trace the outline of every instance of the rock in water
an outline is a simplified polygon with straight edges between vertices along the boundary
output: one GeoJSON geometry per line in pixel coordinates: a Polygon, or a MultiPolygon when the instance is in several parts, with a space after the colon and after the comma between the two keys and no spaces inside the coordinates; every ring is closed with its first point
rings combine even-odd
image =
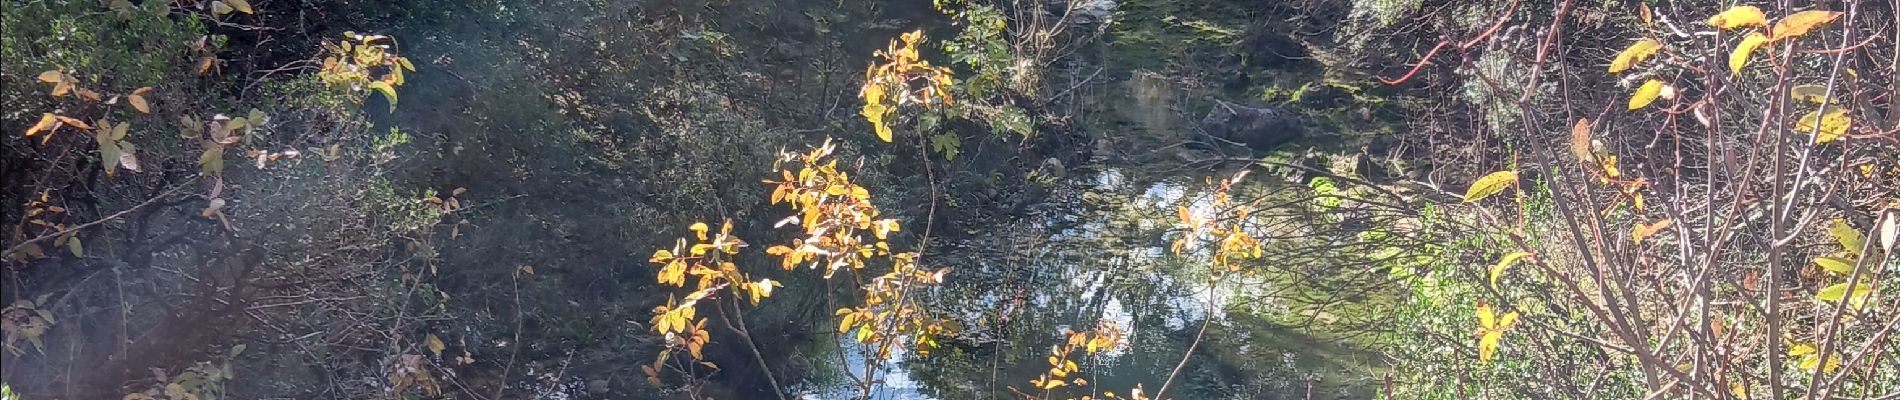
{"type": "Polygon", "coordinates": [[[1278,146],[1303,137],[1306,129],[1305,123],[1296,115],[1266,106],[1250,106],[1215,100],[1215,105],[1204,117],[1197,126],[1202,140],[1216,146],[1239,144],[1256,151],[1268,151],[1278,146]]]}

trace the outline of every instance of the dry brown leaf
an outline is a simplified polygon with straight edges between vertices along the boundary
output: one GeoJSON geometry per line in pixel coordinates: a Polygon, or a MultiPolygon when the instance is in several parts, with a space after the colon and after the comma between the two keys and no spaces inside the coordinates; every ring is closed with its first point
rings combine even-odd
{"type": "Polygon", "coordinates": [[[1573,126],[1571,132],[1570,149],[1579,162],[1587,165],[1594,164],[1592,137],[1590,130],[1590,123],[1588,119],[1579,118],[1573,126]]]}

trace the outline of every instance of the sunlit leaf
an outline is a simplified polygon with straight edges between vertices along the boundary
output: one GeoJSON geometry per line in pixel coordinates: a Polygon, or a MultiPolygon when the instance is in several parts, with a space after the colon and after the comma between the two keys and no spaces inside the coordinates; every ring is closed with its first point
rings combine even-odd
{"type": "Polygon", "coordinates": [[[395,90],[388,82],[380,81],[370,82],[368,87],[381,94],[388,100],[390,111],[393,112],[396,106],[398,98],[395,90]]]}
{"type": "Polygon", "coordinates": [[[1523,258],[1531,255],[1531,253],[1519,251],[1510,253],[1504,256],[1490,269],[1489,276],[1490,285],[1494,289],[1498,289],[1498,281],[1507,269],[1523,258]]]}
{"type": "Polygon", "coordinates": [[[1832,22],[1840,16],[1841,12],[1814,10],[1808,10],[1789,15],[1777,21],[1771,30],[1772,40],[1777,41],[1803,36],[1822,25],[1832,22]]]}
{"type": "Polygon", "coordinates": [[[42,71],[37,77],[37,80],[44,83],[58,83],[65,79],[65,75],[61,72],[57,70],[42,71]]]}
{"type": "Polygon", "coordinates": [[[1790,89],[1790,95],[1792,99],[1802,100],[1818,104],[1823,104],[1827,102],[1827,87],[1822,85],[1808,84],[1796,86],[1790,89]]]}
{"type": "Polygon", "coordinates": [[[1770,41],[1767,37],[1758,32],[1750,32],[1741,40],[1733,51],[1729,54],[1728,64],[1733,74],[1740,74],[1741,69],[1745,66],[1752,53],[1760,47],[1770,41]]]}
{"type": "Polygon", "coordinates": [[[1852,274],[1855,268],[1853,262],[1844,258],[1834,257],[1818,257],[1813,260],[1816,265],[1825,270],[1834,273],[1844,275],[1852,274]]]}
{"type": "Polygon", "coordinates": [[[1728,9],[1710,18],[1707,22],[1712,26],[1729,30],[1747,27],[1766,27],[1767,23],[1765,14],[1756,6],[1740,5],[1728,9]]]}
{"type": "Polygon", "coordinates": [[[1479,358],[1481,362],[1488,362],[1493,358],[1501,341],[1502,336],[1502,332],[1496,331],[1488,331],[1481,334],[1481,338],[1479,344],[1479,358]]]}
{"type": "Polygon", "coordinates": [[[1662,48],[1662,44],[1652,39],[1641,39],[1620,52],[1609,66],[1608,73],[1618,73],[1630,69],[1653,55],[1662,48]]]}
{"type": "Polygon", "coordinates": [[[1653,78],[1648,80],[1638,88],[1629,100],[1627,110],[1637,110],[1646,107],[1660,97],[1665,87],[1664,82],[1658,79],[1653,78]]]}
{"type": "Polygon", "coordinates": [[[211,4],[211,8],[214,14],[214,15],[221,16],[233,12],[235,9],[227,3],[223,1],[213,1],[211,4]]]}
{"type": "Polygon", "coordinates": [[[1816,135],[1816,144],[1823,144],[1837,139],[1846,134],[1852,122],[1851,118],[1846,115],[1846,110],[1836,107],[1828,112],[1825,116],[1821,116],[1818,110],[1803,115],[1797,123],[1796,130],[1816,135]]]}
{"type": "Polygon", "coordinates": [[[1650,223],[1640,223],[1632,229],[1632,238],[1634,242],[1640,243],[1647,238],[1655,235],[1670,226],[1674,221],[1670,219],[1666,219],[1650,223]]]}
{"type": "Polygon", "coordinates": [[[1851,296],[1847,292],[1848,283],[1838,283],[1821,289],[1816,295],[1816,299],[1828,302],[1840,302],[1845,298],[1852,309],[1862,309],[1874,290],[1871,284],[1867,282],[1859,282],[1855,287],[1851,296]]]}
{"type": "Polygon", "coordinates": [[[445,343],[433,334],[428,334],[425,341],[428,348],[436,357],[440,357],[441,353],[446,349],[445,343]]]}
{"type": "Polygon", "coordinates": [[[1850,254],[1859,254],[1865,243],[1865,238],[1861,233],[1846,222],[1845,219],[1837,218],[1830,225],[1828,232],[1845,251],[1850,254]]]}
{"type": "Polygon", "coordinates": [[[1463,198],[1465,203],[1477,202],[1501,192],[1517,182],[1517,172],[1508,170],[1492,172],[1479,179],[1469,187],[1463,198]]]}
{"type": "Polygon", "coordinates": [[[230,6],[233,10],[247,14],[254,14],[252,7],[247,0],[222,0],[230,6]]]}
{"type": "Polygon", "coordinates": [[[709,231],[709,226],[703,222],[696,222],[689,226],[689,230],[695,233],[699,240],[708,240],[707,232],[709,231]]]}
{"type": "Polygon", "coordinates": [[[43,113],[41,117],[36,124],[29,128],[24,132],[24,136],[29,137],[33,136],[39,132],[48,130],[54,128],[59,121],[53,113],[43,113]]]}

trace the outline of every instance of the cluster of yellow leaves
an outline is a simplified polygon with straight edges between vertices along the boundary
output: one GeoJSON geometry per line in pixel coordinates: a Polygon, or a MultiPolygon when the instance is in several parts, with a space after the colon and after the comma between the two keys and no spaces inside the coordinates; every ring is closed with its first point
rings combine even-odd
{"type": "Polygon", "coordinates": [[[1812,372],[1823,370],[1830,373],[1839,368],[1842,362],[1840,354],[1829,354],[1826,358],[1825,366],[1823,366],[1822,357],[1819,353],[1816,345],[1812,343],[1796,342],[1788,344],[1788,356],[1796,361],[1797,367],[1812,372]]]}
{"type": "MultiPolygon", "coordinates": [[[[1752,54],[1759,48],[1785,40],[1801,37],[1839,17],[1839,12],[1813,10],[1794,13],[1776,21],[1771,28],[1765,14],[1756,6],[1739,5],[1717,14],[1706,20],[1709,25],[1726,30],[1765,29],[1766,33],[1759,31],[1749,31],[1729,54],[1728,64],[1732,73],[1739,74],[1752,54]]],[[[1608,67],[1609,73],[1621,73],[1635,68],[1667,46],[1656,39],[1644,38],[1633,43],[1618,54],[1608,67]]],[[[1644,108],[1659,98],[1670,99],[1674,97],[1674,86],[1658,78],[1650,78],[1643,83],[1630,98],[1627,108],[1632,111],[1644,108]]]]}
{"type": "Polygon", "coordinates": [[[947,104],[953,101],[948,88],[953,84],[953,75],[948,67],[934,66],[919,57],[918,46],[924,41],[921,30],[902,34],[901,39],[892,41],[887,48],[876,52],[874,56],[883,59],[883,63],[874,63],[868,67],[860,94],[865,103],[859,113],[873,125],[874,131],[881,140],[889,143],[892,139],[892,130],[888,121],[898,108],[910,104],[917,104],[927,108],[940,104],[947,104]]]}
{"type": "MultiPolygon", "coordinates": [[[[94,140],[99,145],[100,160],[104,165],[104,169],[108,176],[113,175],[121,168],[137,172],[141,170],[134,143],[124,140],[131,126],[130,122],[116,124],[103,120],[98,120],[90,124],[74,118],[48,113],[44,113],[38,123],[28,129],[24,134],[30,137],[42,132],[52,132],[61,127],[69,126],[84,131],[92,131],[94,140]]],[[[42,142],[50,139],[51,135],[43,137],[42,142]]]]}
{"type": "Polygon", "coordinates": [[[1476,334],[1479,338],[1478,348],[1480,362],[1487,362],[1493,358],[1500,344],[1504,332],[1513,328],[1520,313],[1513,311],[1501,315],[1497,315],[1490,305],[1482,302],[1477,307],[1477,314],[1480,326],[1476,334]]]}
{"type": "Polygon", "coordinates": [[[896,344],[907,338],[911,349],[921,356],[928,356],[939,344],[936,338],[951,332],[947,321],[930,313],[914,297],[941,285],[948,268],[929,270],[917,266],[915,253],[899,253],[891,256],[892,268],[890,272],[873,278],[865,287],[863,304],[836,310],[835,315],[840,317],[839,333],[855,332],[854,339],[875,349],[875,357],[880,360],[889,358],[896,344]]]}
{"type": "Polygon", "coordinates": [[[671,351],[684,349],[698,365],[717,367],[703,360],[703,347],[710,342],[710,333],[706,328],[707,319],[697,316],[697,306],[701,300],[711,298],[728,289],[739,299],[745,299],[755,306],[782,284],[770,279],[751,280],[732,260],[747,244],[732,233],[732,224],[727,220],[716,234],[703,222],[693,224],[687,229],[693,233],[693,241],[681,237],[671,250],[657,250],[648,261],[661,266],[657,274],[659,284],[685,288],[688,276],[694,279],[693,290],[682,299],[669,298],[667,304],[655,307],[654,316],[650,321],[653,330],[664,338],[669,351],[661,353],[653,365],[642,365],[649,381],[658,382],[660,369],[670,357],[671,351]]]}
{"type": "Polygon", "coordinates": [[[1766,45],[1785,40],[1801,37],[1821,26],[1831,22],[1839,17],[1842,13],[1829,11],[1811,10],[1794,13],[1778,20],[1770,27],[1765,13],[1755,6],[1739,5],[1712,16],[1707,22],[1712,26],[1725,30],[1755,29],[1767,29],[1767,33],[1752,31],[1746,34],[1742,40],[1730,54],[1728,62],[1732,73],[1739,74],[1754,51],[1766,45]]]}
{"type": "Polygon", "coordinates": [[[388,100],[391,111],[395,108],[398,98],[395,88],[401,86],[406,82],[404,72],[414,72],[415,68],[410,60],[395,54],[393,47],[394,39],[383,35],[362,35],[352,32],[345,32],[346,39],[333,43],[325,43],[324,47],[328,53],[317,76],[324,82],[334,87],[346,87],[352,90],[370,90],[382,95],[388,100]]]}
{"type": "Polygon", "coordinates": [[[1877,290],[1872,278],[1863,273],[1856,282],[1853,278],[1857,262],[1864,259],[1877,259],[1882,256],[1879,249],[1874,249],[1870,252],[1875,254],[1863,254],[1862,250],[1867,244],[1865,236],[1842,219],[1835,219],[1827,231],[1835,239],[1841,250],[1829,256],[1815,258],[1813,262],[1816,266],[1830,273],[1850,277],[1849,282],[1836,283],[1823,288],[1816,294],[1816,299],[1825,302],[1840,303],[1845,301],[1850,308],[1857,310],[1865,308],[1877,290]]]}
{"type": "Polygon", "coordinates": [[[781,267],[789,271],[801,265],[824,270],[827,279],[847,267],[853,271],[864,270],[872,259],[886,257],[892,266],[888,272],[872,278],[864,287],[864,301],[861,305],[837,309],[835,315],[840,318],[838,332],[874,348],[875,358],[889,358],[896,344],[908,337],[912,349],[920,355],[928,355],[938,344],[936,339],[950,330],[945,321],[922,308],[913,298],[942,284],[948,268],[931,270],[919,266],[917,254],[893,252],[887,241],[891,233],[900,231],[901,225],[895,219],[883,219],[868,190],[852,181],[849,174],[839,169],[837,160],[831,158],[837,147],[828,139],[824,144],[803,153],[783,152],[777,164],[782,180],[764,182],[774,186],[770,199],[773,204],[788,203],[796,214],[779,221],[778,226],[797,224],[804,235],[788,244],[770,246],[765,252],[781,259],[781,267]]]}
{"type": "MultiPolygon", "coordinates": [[[[1101,352],[1110,350],[1123,344],[1123,332],[1113,324],[1104,322],[1094,330],[1078,332],[1067,332],[1066,341],[1051,348],[1051,355],[1046,358],[1050,368],[1029,382],[1034,389],[1047,391],[1066,386],[1082,387],[1090,383],[1079,375],[1079,366],[1072,358],[1079,349],[1087,356],[1093,356],[1101,352]]],[[[1135,396],[1140,396],[1141,391],[1137,388],[1135,396]]],[[[1115,398],[1111,391],[1108,398],[1115,398]]],[[[1081,399],[1091,399],[1088,395],[1081,399]]]]}
{"type": "Polygon", "coordinates": [[[827,278],[846,267],[856,270],[865,268],[867,260],[875,256],[887,256],[893,254],[886,240],[889,234],[901,230],[900,224],[895,219],[879,219],[880,212],[872,202],[868,190],[852,181],[849,174],[839,169],[836,159],[829,159],[836,147],[828,140],[821,146],[802,154],[784,153],[778,162],[782,180],[764,182],[775,186],[769,200],[774,204],[787,203],[798,213],[779,222],[779,226],[795,224],[801,227],[805,236],[786,245],[771,246],[766,253],[781,258],[781,267],[789,270],[801,265],[824,269],[827,278]],[[875,240],[867,242],[863,234],[867,229],[875,240]]]}
{"type": "MultiPolygon", "coordinates": [[[[909,337],[919,355],[926,355],[938,345],[936,338],[949,332],[947,321],[933,316],[913,297],[941,285],[948,269],[927,270],[918,266],[916,253],[892,253],[886,239],[901,228],[895,219],[878,219],[880,213],[867,189],[852,182],[849,174],[839,169],[837,161],[831,157],[836,148],[828,139],[823,145],[804,153],[783,152],[776,165],[783,181],[765,180],[774,187],[771,203],[789,203],[796,213],[780,221],[777,225],[797,224],[805,234],[788,245],[771,245],[765,253],[781,259],[781,268],[790,271],[801,265],[824,269],[826,279],[848,266],[851,271],[863,270],[876,257],[888,257],[892,264],[890,272],[871,279],[865,287],[864,305],[838,309],[840,334],[855,330],[857,341],[875,347],[878,358],[889,358],[896,344],[909,337]]],[[[703,222],[689,226],[696,240],[681,239],[672,250],[657,250],[648,261],[661,266],[656,279],[662,284],[685,288],[689,277],[695,278],[695,290],[679,301],[669,300],[667,304],[655,308],[652,323],[655,332],[666,337],[670,349],[685,349],[696,362],[711,335],[705,329],[705,319],[696,317],[696,304],[726,289],[756,305],[781,284],[770,279],[750,280],[731,259],[747,244],[733,235],[730,220],[715,233],[703,222]]],[[[649,381],[660,385],[659,374],[671,354],[663,351],[653,364],[641,366],[649,381]]],[[[717,365],[700,361],[686,365],[717,369],[717,365]]]]}
{"type": "Polygon", "coordinates": [[[41,71],[36,80],[43,83],[52,84],[49,94],[54,97],[62,97],[70,95],[91,102],[102,102],[109,105],[116,104],[123,98],[128,106],[141,113],[151,113],[150,105],[146,97],[154,89],[150,87],[140,87],[121,97],[116,95],[109,98],[104,97],[101,93],[79,86],[76,78],[62,71],[56,70],[41,71]]]}
{"type": "Polygon", "coordinates": [[[38,198],[27,203],[23,215],[24,223],[15,224],[10,234],[10,242],[21,243],[18,251],[7,255],[8,260],[16,262],[24,262],[47,257],[44,250],[36,243],[25,243],[30,239],[27,234],[29,228],[43,232],[35,235],[58,234],[53,243],[54,248],[65,247],[76,257],[83,257],[84,253],[83,245],[77,236],[78,230],[69,230],[64,221],[67,216],[65,208],[51,203],[50,191],[40,191],[38,198]]]}
{"type": "Polygon", "coordinates": [[[1216,245],[1210,257],[1214,267],[1225,272],[1235,272],[1241,269],[1240,262],[1261,257],[1265,249],[1259,241],[1243,228],[1250,214],[1249,207],[1231,207],[1233,201],[1231,195],[1232,188],[1246,176],[1246,172],[1242,171],[1234,176],[1216,183],[1209,180],[1208,185],[1212,186],[1210,208],[1216,210],[1230,210],[1221,215],[1204,218],[1197,216],[1185,205],[1177,206],[1177,216],[1187,229],[1186,233],[1172,244],[1172,251],[1176,254],[1184,254],[1197,239],[1208,238],[1216,245]]]}
{"type": "MultiPolygon", "coordinates": [[[[125,140],[131,126],[129,122],[116,124],[103,120],[96,120],[92,123],[85,122],[78,118],[50,113],[43,113],[38,121],[24,132],[24,136],[31,137],[45,133],[41,138],[42,143],[49,141],[53,133],[64,127],[72,127],[82,133],[91,130],[93,140],[98,144],[99,158],[107,175],[114,175],[121,168],[135,172],[140,171],[140,164],[137,156],[136,147],[132,142],[125,140]]],[[[130,94],[105,98],[98,92],[79,86],[77,78],[58,70],[49,70],[38,74],[38,81],[53,85],[49,94],[55,98],[69,96],[88,103],[117,104],[123,98],[128,105],[139,113],[151,113],[147,97],[154,88],[144,87],[134,89],[130,94]]]]}

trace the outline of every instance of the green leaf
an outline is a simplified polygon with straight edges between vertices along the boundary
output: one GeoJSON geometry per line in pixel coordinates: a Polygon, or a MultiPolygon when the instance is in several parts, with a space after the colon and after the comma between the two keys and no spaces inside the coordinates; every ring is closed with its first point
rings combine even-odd
{"type": "Polygon", "coordinates": [[[221,16],[233,12],[234,8],[224,1],[213,1],[211,7],[214,15],[221,16]]]}
{"type": "Polygon", "coordinates": [[[75,237],[70,239],[66,242],[68,250],[76,257],[84,257],[84,250],[80,239],[75,237]]]}
{"type": "Polygon", "coordinates": [[[1827,271],[1844,275],[1851,274],[1855,268],[1853,262],[1844,258],[1832,257],[1819,257],[1814,259],[1814,263],[1821,268],[1827,271]]]}
{"type": "Polygon", "coordinates": [[[1493,289],[1497,289],[1498,285],[1498,281],[1505,271],[1511,266],[1521,259],[1531,255],[1531,253],[1520,251],[1507,254],[1500,259],[1490,270],[1490,283],[1493,289]]]}
{"type": "Polygon", "coordinates": [[[931,141],[932,148],[944,156],[946,160],[954,160],[960,152],[960,137],[953,133],[946,132],[937,134],[932,136],[931,141]]]}
{"type": "Polygon", "coordinates": [[[222,0],[226,3],[233,9],[238,12],[241,12],[247,14],[254,14],[253,8],[248,2],[247,0],[222,0]]]}
{"type": "Polygon", "coordinates": [[[1467,203],[1477,202],[1501,192],[1517,182],[1517,173],[1508,170],[1490,173],[1476,181],[1468,188],[1463,201],[1467,203]]]}
{"type": "Polygon", "coordinates": [[[388,100],[390,111],[393,112],[396,106],[398,98],[395,90],[389,83],[381,81],[377,81],[369,83],[369,88],[383,95],[388,100]]]}

